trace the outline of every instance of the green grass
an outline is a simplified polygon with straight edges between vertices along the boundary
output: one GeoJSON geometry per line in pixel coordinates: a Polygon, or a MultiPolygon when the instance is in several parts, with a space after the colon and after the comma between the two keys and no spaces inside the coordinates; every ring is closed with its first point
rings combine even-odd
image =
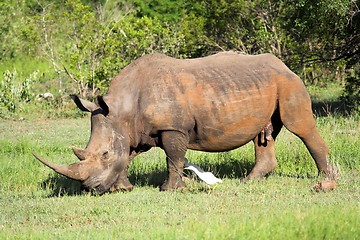
{"type": "Polygon", "coordinates": [[[343,94],[343,86],[337,82],[330,82],[326,83],[326,81],[323,83],[311,85],[306,86],[307,90],[308,90],[310,95],[313,102],[321,102],[338,101],[339,97],[343,94]]]}
{"type": "Polygon", "coordinates": [[[248,173],[254,163],[253,145],[249,144],[239,149],[225,153],[205,153],[189,151],[186,156],[193,162],[223,178],[223,183],[211,188],[193,178],[189,172],[188,189],[182,191],[160,192],[158,187],[166,177],[166,166],[164,154],[160,149],[154,149],[137,157],[130,167],[130,179],[135,185],[134,191],[127,193],[117,193],[94,196],[81,191],[79,183],[60,176],[36,161],[31,154],[32,150],[57,163],[70,163],[77,160],[69,146],[85,147],[90,134],[90,122],[88,118],[53,120],[0,121],[0,239],[175,239],[356,239],[360,234],[360,153],[358,149],[360,145],[360,117],[327,116],[317,118],[319,131],[329,145],[331,161],[337,163],[341,170],[341,176],[338,182],[338,189],[332,192],[314,192],[310,189],[317,181],[315,164],[301,141],[283,128],[277,141],[276,149],[279,166],[266,180],[240,183],[240,178],[248,173]]]}

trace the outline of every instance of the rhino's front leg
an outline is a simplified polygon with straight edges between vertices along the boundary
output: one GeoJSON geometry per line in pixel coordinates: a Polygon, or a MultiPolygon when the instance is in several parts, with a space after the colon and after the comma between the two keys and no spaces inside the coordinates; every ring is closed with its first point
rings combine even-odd
{"type": "Polygon", "coordinates": [[[131,183],[128,178],[128,174],[126,172],[126,176],[125,174],[121,174],[118,179],[116,183],[111,187],[110,191],[113,192],[120,190],[125,191],[132,191],[133,187],[134,187],[131,183]]]}
{"type": "Polygon", "coordinates": [[[131,183],[128,178],[128,167],[130,162],[135,156],[136,155],[131,154],[128,162],[123,164],[122,169],[120,172],[119,176],[116,183],[110,188],[110,191],[113,192],[120,190],[125,191],[130,191],[132,190],[134,186],[131,183]]]}
{"type": "Polygon", "coordinates": [[[169,190],[180,189],[185,188],[185,184],[183,180],[182,181],[184,163],[185,159],[185,155],[187,148],[186,149],[187,137],[183,133],[176,131],[166,131],[161,134],[162,147],[166,153],[167,159],[166,157],[167,163],[168,177],[164,184],[159,188],[163,191],[165,190],[169,190]]]}

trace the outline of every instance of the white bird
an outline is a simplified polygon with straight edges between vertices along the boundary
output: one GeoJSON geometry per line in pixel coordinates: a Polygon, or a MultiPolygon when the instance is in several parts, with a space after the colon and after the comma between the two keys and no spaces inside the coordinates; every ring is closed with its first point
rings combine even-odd
{"type": "Polygon", "coordinates": [[[210,185],[212,185],[216,183],[222,182],[222,180],[218,178],[217,178],[210,172],[206,172],[197,165],[195,164],[189,163],[186,159],[185,161],[185,168],[183,169],[187,169],[192,171],[202,180],[206,183],[210,185]]]}

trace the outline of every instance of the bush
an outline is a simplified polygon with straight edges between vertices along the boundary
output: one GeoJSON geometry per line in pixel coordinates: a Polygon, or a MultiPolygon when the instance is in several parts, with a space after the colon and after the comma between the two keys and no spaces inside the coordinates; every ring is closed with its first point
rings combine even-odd
{"type": "MultiPolygon", "coordinates": [[[[4,114],[6,112],[14,113],[20,108],[22,103],[27,103],[31,101],[35,96],[33,88],[34,84],[38,81],[38,71],[35,71],[22,81],[17,77],[17,71],[15,70],[11,73],[8,69],[4,74],[4,79],[0,83],[0,104],[1,114],[4,114]]],[[[5,117],[3,116],[0,115],[0,117],[5,117]]]]}
{"type": "Polygon", "coordinates": [[[91,83],[96,85],[101,88],[107,87],[110,79],[118,74],[121,69],[137,58],[146,54],[157,52],[164,53],[170,56],[181,57],[181,52],[182,48],[186,43],[185,35],[178,29],[172,28],[159,20],[146,17],[141,18],[127,17],[118,22],[112,22],[110,26],[105,30],[105,37],[100,45],[99,43],[97,56],[100,61],[99,67],[95,72],[95,79],[89,79],[91,83]]]}
{"type": "Polygon", "coordinates": [[[358,72],[353,75],[346,78],[346,81],[344,89],[344,93],[342,97],[343,102],[344,101],[350,112],[359,112],[360,114],[360,73],[358,72]]]}

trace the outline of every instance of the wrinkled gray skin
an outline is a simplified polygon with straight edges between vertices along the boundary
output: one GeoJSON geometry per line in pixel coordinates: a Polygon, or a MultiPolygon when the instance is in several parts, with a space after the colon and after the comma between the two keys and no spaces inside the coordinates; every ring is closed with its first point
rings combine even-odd
{"type": "Polygon", "coordinates": [[[91,138],[85,150],[74,149],[74,153],[81,160],[68,166],[59,166],[34,155],[42,162],[59,173],[83,183],[84,187],[101,194],[108,191],[131,190],[133,186],[128,179],[128,166],[133,157],[156,146],[161,148],[165,151],[167,158],[168,178],[161,188],[163,190],[185,188],[182,178],[186,149],[213,152],[226,151],[240,147],[250,141],[254,141],[256,164],[246,179],[261,178],[277,166],[274,148],[275,140],[283,125],[303,141],[314,159],[319,171],[325,174],[330,180],[334,178],[332,168],[328,161],[328,147],[317,132],[312,114],[310,98],[301,80],[278,59],[270,54],[252,56],[226,52],[203,58],[187,60],[180,60],[157,54],[142,57],[123,69],[119,75],[113,79],[106,96],[97,98],[96,104],[82,99],[74,95],[70,96],[82,111],[91,112],[91,138]]]}

